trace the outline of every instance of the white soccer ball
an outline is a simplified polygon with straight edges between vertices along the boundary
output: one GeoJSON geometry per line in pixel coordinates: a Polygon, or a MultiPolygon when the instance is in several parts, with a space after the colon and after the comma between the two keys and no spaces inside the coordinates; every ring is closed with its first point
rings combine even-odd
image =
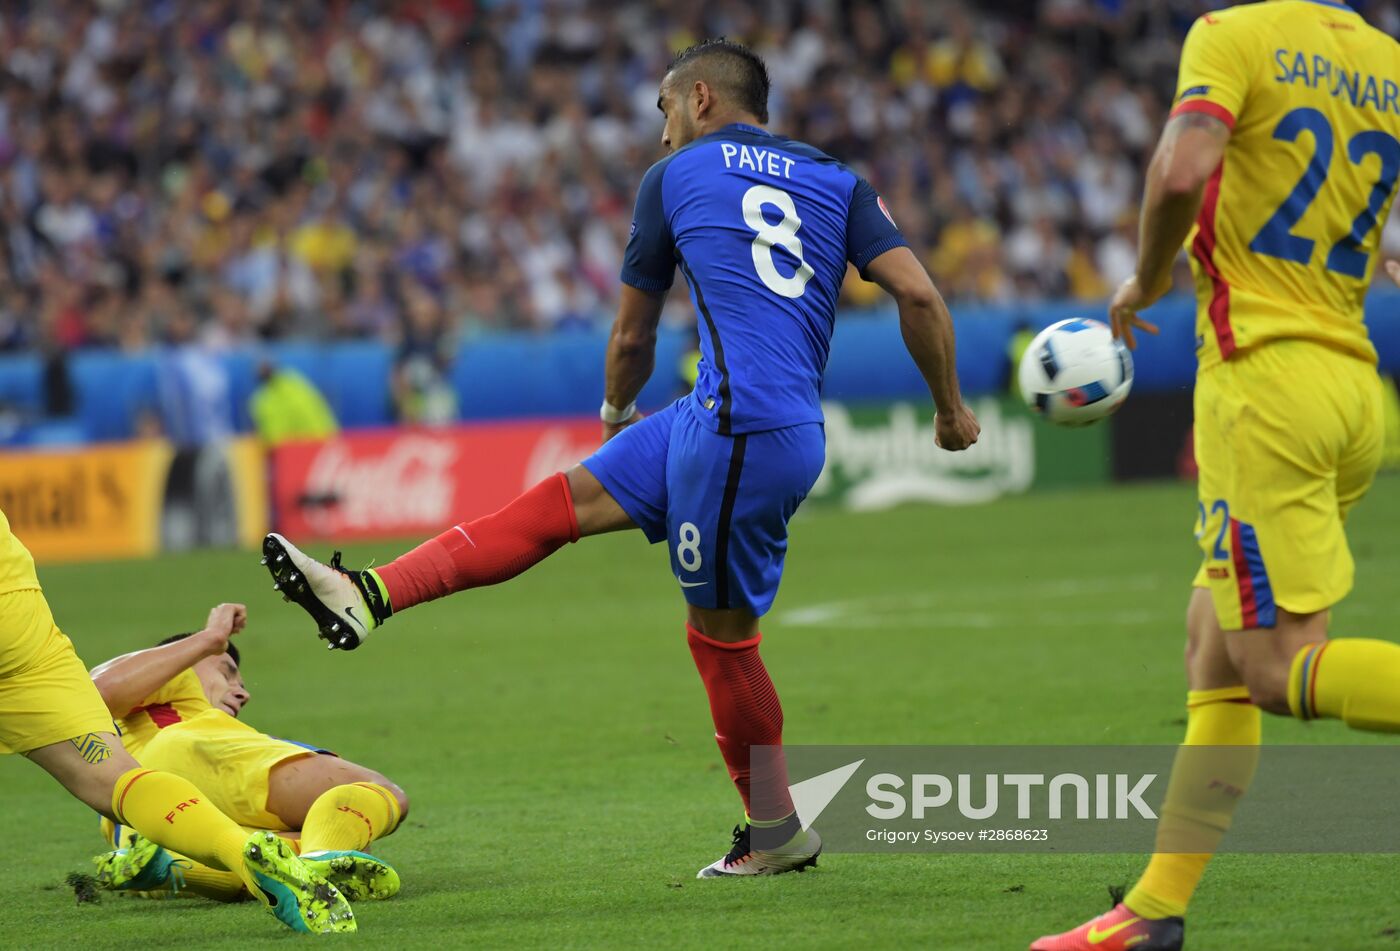
{"type": "Polygon", "coordinates": [[[1077,318],[1057,322],[1041,331],[1030,344],[1021,359],[1018,374],[1020,392],[1029,408],[1055,424],[1069,426],[1087,425],[1111,415],[1125,400],[1131,388],[1133,377],[1132,355],[1102,321],[1077,318]]]}

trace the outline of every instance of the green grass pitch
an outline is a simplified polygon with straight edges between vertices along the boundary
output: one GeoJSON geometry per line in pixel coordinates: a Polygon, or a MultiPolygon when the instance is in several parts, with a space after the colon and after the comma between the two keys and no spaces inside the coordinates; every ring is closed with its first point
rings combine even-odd
{"type": "MultiPolygon", "coordinates": [[[[684,643],[681,603],[661,551],[634,534],[586,540],[509,585],[457,596],[398,617],[356,654],[327,653],[297,608],[281,603],[254,554],[215,553],[114,564],[40,568],[54,612],[89,664],[199,624],[214,601],[246,600],[251,626],[240,638],[253,699],[245,719],[267,732],[326,745],[395,777],[414,799],[407,824],[379,847],[406,882],[398,900],[359,906],[360,941],[386,947],[900,947],[1009,950],[1107,909],[1106,886],[1129,883],[1144,864],[1142,855],[828,855],[815,872],[763,880],[696,882],[695,870],[723,853],[740,808],[714,745],[705,697],[684,643]]],[[[766,627],[765,657],[783,696],[789,743],[1175,743],[1183,732],[1182,617],[1194,561],[1192,489],[1177,485],[1056,492],[961,509],[914,507],[864,516],[815,511],[795,523],[786,584],[766,627]]],[[[261,947],[298,940],[255,906],[107,898],[79,906],[62,880],[101,847],[94,818],[31,765],[9,757],[0,763],[0,945],[17,948],[261,947]]],[[[1225,856],[1213,864],[1187,924],[1193,949],[1387,948],[1398,946],[1397,856],[1225,856]]],[[[1336,632],[1393,638],[1400,630],[1393,580],[1400,568],[1400,479],[1382,479],[1353,522],[1358,589],[1336,613],[1336,632]]],[[[1267,720],[1270,742],[1357,742],[1343,728],[1267,720]]],[[[392,557],[401,545],[353,548],[347,560],[392,557]]]]}

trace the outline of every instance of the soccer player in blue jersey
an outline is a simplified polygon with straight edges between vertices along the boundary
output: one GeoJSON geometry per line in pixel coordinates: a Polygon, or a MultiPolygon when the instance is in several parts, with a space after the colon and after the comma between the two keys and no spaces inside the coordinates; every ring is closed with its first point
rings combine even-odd
{"type": "Polygon", "coordinates": [[[717,741],[747,811],[728,854],[699,872],[701,877],[781,873],[815,864],[821,841],[795,817],[780,759],[761,788],[782,790],[772,801],[751,801],[750,746],[780,746],[783,717],[779,699],[759,654],[759,619],[774,603],[787,545],[787,524],[824,467],[824,433],[820,393],[840,288],[849,262],[895,297],[906,347],[927,381],[936,406],[935,440],[946,450],[962,450],[976,442],[980,427],[960,396],[954,361],[954,335],[948,310],[871,185],[817,149],[765,131],[769,79],[762,60],[742,45],[711,39],[679,54],[661,81],[658,105],[666,118],[662,141],[671,154],[649,169],[641,184],[622,274],[621,302],[608,347],[601,449],[579,466],[544,481],[495,514],[457,525],[382,568],[353,571],[341,567],[338,553],[324,566],[273,533],[264,542],[265,561],[282,591],[309,612],[332,647],[354,649],[394,612],[461,590],[508,580],[579,537],[632,528],[668,545],[672,572],[688,605],[686,637],[709,698],[717,741]],[[653,370],[656,328],[677,267],[685,278],[701,321],[702,360],[694,391],[645,419],[636,410],[636,399],[653,370]]]}

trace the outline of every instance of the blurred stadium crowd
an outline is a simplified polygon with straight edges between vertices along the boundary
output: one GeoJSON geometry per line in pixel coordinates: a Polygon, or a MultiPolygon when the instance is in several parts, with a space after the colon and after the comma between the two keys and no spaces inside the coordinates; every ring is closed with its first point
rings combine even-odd
{"type": "MultiPolygon", "coordinates": [[[[1133,268],[1135,208],[1143,165],[1166,113],[1181,38],[1195,16],[1225,0],[984,0],[975,4],[934,0],[659,0],[401,0],[13,0],[0,8],[0,348],[65,352],[84,347],[142,348],[160,339],[201,340],[216,347],[291,336],[381,338],[405,353],[442,354],[451,340],[488,328],[551,329],[608,322],[635,184],[660,153],[656,85],[672,51],[708,34],[744,39],[766,55],[773,75],[773,128],[829,151],[871,178],[950,299],[994,302],[1052,297],[1101,298],[1133,268]]],[[[1397,2],[1372,0],[1364,12],[1385,29],[1400,31],[1397,2]]],[[[872,288],[852,279],[846,293],[853,306],[873,302],[872,288]]],[[[671,319],[688,320],[686,301],[677,293],[671,319]]]]}

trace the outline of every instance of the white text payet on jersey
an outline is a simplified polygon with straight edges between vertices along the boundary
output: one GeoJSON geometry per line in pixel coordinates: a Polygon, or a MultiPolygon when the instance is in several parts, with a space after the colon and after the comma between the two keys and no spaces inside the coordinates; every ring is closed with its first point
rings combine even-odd
{"type": "Polygon", "coordinates": [[[726,143],[721,143],[721,150],[726,168],[746,168],[756,172],[786,179],[790,179],[795,160],[776,150],[726,143]]]}

